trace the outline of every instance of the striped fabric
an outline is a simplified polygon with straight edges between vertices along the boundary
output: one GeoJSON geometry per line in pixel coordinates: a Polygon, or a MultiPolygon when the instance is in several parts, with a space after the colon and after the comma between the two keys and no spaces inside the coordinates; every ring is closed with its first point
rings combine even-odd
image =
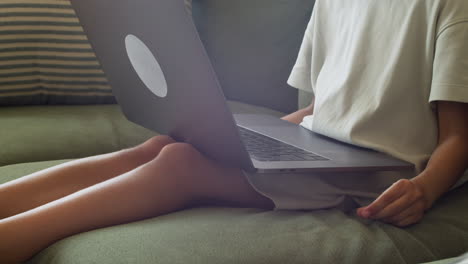
{"type": "Polygon", "coordinates": [[[69,2],[58,0],[0,0],[0,105],[62,104],[88,104],[111,103],[115,102],[104,74],[69,2]]]}

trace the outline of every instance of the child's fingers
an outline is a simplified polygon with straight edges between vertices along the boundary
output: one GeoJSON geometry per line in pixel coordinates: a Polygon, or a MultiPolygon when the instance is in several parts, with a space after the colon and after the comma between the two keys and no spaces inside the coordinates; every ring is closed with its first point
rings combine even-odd
{"type": "Polygon", "coordinates": [[[391,186],[376,199],[376,200],[366,207],[359,209],[358,213],[361,217],[368,218],[373,216],[377,214],[386,207],[399,198],[404,194],[406,189],[405,186],[407,185],[404,181],[406,180],[400,180],[391,186]]]}
{"type": "Polygon", "coordinates": [[[417,214],[423,214],[424,212],[424,205],[425,204],[420,201],[416,201],[409,207],[398,214],[395,215],[390,217],[386,218],[383,219],[384,222],[392,224],[396,224],[401,222],[410,217],[417,214]]]}
{"type": "Polygon", "coordinates": [[[408,209],[410,209],[416,200],[414,196],[410,193],[405,193],[396,200],[389,204],[384,208],[375,214],[370,217],[373,219],[384,219],[392,217],[397,215],[403,212],[408,209]]]}
{"type": "Polygon", "coordinates": [[[383,219],[392,217],[401,213],[409,208],[413,207],[418,210],[420,210],[422,205],[424,205],[423,193],[413,182],[409,182],[409,184],[402,185],[404,192],[402,196],[392,203],[373,216],[374,219],[383,219]]]}

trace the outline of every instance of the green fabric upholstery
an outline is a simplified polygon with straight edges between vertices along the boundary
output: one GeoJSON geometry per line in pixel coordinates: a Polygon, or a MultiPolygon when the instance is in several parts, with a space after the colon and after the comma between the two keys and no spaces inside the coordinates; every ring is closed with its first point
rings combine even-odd
{"type": "MultiPolygon", "coordinates": [[[[468,185],[464,185],[441,199],[427,215],[422,223],[409,228],[401,229],[380,223],[360,220],[354,215],[347,215],[337,210],[326,210],[310,212],[288,211],[266,211],[243,208],[197,208],[147,220],[93,231],[70,237],[56,243],[33,258],[29,264],[55,264],[62,263],[73,264],[98,263],[102,264],[129,263],[266,263],[367,263],[380,264],[419,263],[457,256],[463,253],[468,246],[468,185]]],[[[0,183],[64,162],[63,160],[14,165],[0,167],[0,183]]]]}
{"type": "Polygon", "coordinates": [[[47,0],[1,0],[0,5],[0,105],[73,104],[116,103],[103,72],[71,6],[69,1],[47,0]]]}
{"type": "Polygon", "coordinates": [[[451,259],[446,259],[432,262],[428,263],[424,263],[427,264],[465,264],[467,263],[458,262],[462,260],[459,258],[449,258],[451,259]]]}
{"type": "Polygon", "coordinates": [[[1,142],[0,155],[0,166],[8,164],[69,158],[76,158],[93,155],[105,152],[109,152],[135,145],[155,134],[126,120],[117,105],[91,105],[89,106],[40,106],[18,107],[6,107],[0,108],[0,118],[1,122],[0,137],[1,142]]]}

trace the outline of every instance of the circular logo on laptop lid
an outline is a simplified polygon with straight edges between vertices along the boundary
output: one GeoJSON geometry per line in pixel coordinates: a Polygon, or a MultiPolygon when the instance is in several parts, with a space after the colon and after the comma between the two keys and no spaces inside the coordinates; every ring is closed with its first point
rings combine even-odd
{"type": "Polygon", "coordinates": [[[125,43],[127,54],[132,65],[137,74],[141,80],[150,91],[154,94],[159,97],[166,97],[168,92],[167,83],[162,70],[160,66],[155,57],[148,47],[137,37],[130,34],[125,37],[125,43]]]}

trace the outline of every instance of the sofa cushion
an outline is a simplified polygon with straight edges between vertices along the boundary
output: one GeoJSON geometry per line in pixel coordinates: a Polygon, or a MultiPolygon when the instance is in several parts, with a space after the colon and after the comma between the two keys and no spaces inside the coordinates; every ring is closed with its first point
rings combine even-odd
{"type": "MultiPolygon", "coordinates": [[[[428,263],[423,263],[426,264],[468,264],[468,259],[465,255],[465,257],[461,257],[446,259],[436,261],[428,263]]],[[[423,264],[422,262],[421,264],[423,264]]]]}
{"type": "Polygon", "coordinates": [[[58,0],[1,0],[0,5],[0,105],[70,104],[76,104],[115,103],[114,99],[107,81],[69,2],[58,0]]]}
{"type": "MultiPolygon", "coordinates": [[[[123,115],[118,105],[91,105],[89,106],[40,106],[18,107],[6,107],[0,108],[0,166],[9,164],[69,158],[76,158],[114,151],[136,145],[157,134],[130,122],[123,115]]],[[[265,108],[245,104],[238,102],[229,102],[230,107],[234,113],[260,113],[280,116],[282,113],[265,108]]]]}
{"type": "Polygon", "coordinates": [[[18,107],[6,107],[0,108],[0,120],[1,124],[0,135],[0,165],[37,161],[71,158],[76,158],[109,152],[128,147],[139,143],[155,134],[126,120],[122,114],[118,105],[90,105],[88,106],[40,106],[18,107]]]}
{"type": "MultiPolygon", "coordinates": [[[[244,208],[197,208],[128,224],[101,229],[73,236],[56,243],[35,256],[29,263],[34,264],[128,263],[309,263],[338,263],[361,264],[365,263],[380,264],[419,263],[457,256],[468,250],[468,185],[464,185],[450,193],[437,202],[421,223],[407,228],[398,228],[378,222],[360,220],[353,214],[347,215],[337,210],[324,210],[308,212],[294,211],[266,211],[244,208]]],[[[13,165],[0,168],[0,183],[61,163],[66,161],[45,162],[13,165]]]]}

